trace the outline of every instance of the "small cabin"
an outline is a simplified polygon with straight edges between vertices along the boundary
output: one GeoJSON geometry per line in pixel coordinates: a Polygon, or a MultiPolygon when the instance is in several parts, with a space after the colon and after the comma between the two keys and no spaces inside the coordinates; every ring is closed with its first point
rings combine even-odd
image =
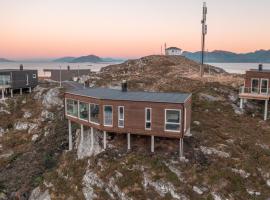
{"type": "Polygon", "coordinates": [[[14,90],[19,90],[21,95],[24,89],[27,89],[30,93],[38,84],[38,74],[37,70],[24,70],[22,65],[21,67],[20,65],[20,69],[4,69],[0,70],[0,88],[2,96],[2,100],[3,99],[5,98],[5,94],[10,94],[11,98],[13,95],[14,90]]]}
{"type": "Polygon", "coordinates": [[[259,64],[258,69],[253,69],[246,71],[245,77],[244,84],[245,85],[240,88],[239,99],[240,97],[240,107],[242,110],[244,106],[244,102],[250,99],[251,100],[265,101],[264,121],[265,120],[267,120],[268,104],[268,103],[270,96],[270,92],[269,94],[270,88],[269,82],[270,80],[270,70],[263,69],[263,65],[259,64]]]}
{"type": "Polygon", "coordinates": [[[182,49],[175,47],[168,47],[170,48],[166,48],[165,51],[165,55],[179,56],[182,55],[182,49]]]}
{"type": "Polygon", "coordinates": [[[128,149],[130,149],[130,134],[149,136],[151,137],[151,151],[154,152],[154,137],[159,137],[179,139],[180,141],[180,156],[183,157],[183,139],[184,135],[190,132],[191,110],[191,94],[183,93],[140,92],[128,91],[122,84],[122,90],[103,88],[87,88],[80,90],[69,91],[65,93],[65,115],[69,122],[69,148],[72,149],[71,122],[79,124],[83,127],[84,126],[91,127],[91,135],[94,129],[104,132],[105,139],[107,132],[118,134],[127,134],[128,149]]]}
{"type": "Polygon", "coordinates": [[[45,69],[43,70],[43,74],[40,74],[39,78],[42,79],[48,79],[56,81],[71,81],[76,77],[85,76],[90,75],[91,71],[90,69],[70,69],[70,68],[68,65],[67,69],[45,69]]]}

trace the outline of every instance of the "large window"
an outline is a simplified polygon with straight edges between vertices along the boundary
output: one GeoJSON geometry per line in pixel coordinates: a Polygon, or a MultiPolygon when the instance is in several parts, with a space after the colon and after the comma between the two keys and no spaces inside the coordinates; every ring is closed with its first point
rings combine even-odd
{"type": "Polygon", "coordinates": [[[251,85],[252,88],[251,89],[252,93],[259,93],[259,79],[252,79],[252,87],[251,85]]]}
{"type": "Polygon", "coordinates": [[[97,124],[100,124],[99,119],[99,105],[95,104],[90,104],[90,122],[97,124]]]}
{"type": "Polygon", "coordinates": [[[66,100],[66,111],[67,115],[73,116],[74,117],[78,117],[78,102],[77,100],[67,99],[66,100]]]}
{"type": "Polygon", "coordinates": [[[89,116],[89,104],[82,102],[80,102],[79,105],[79,115],[80,119],[85,120],[87,120],[88,122],[89,116]]]}
{"type": "Polygon", "coordinates": [[[10,85],[11,82],[10,75],[0,75],[0,85],[10,85]]]}
{"type": "Polygon", "coordinates": [[[166,110],[165,111],[165,130],[167,131],[180,132],[180,123],[181,125],[180,116],[180,110],[168,109],[166,110]]]}
{"type": "Polygon", "coordinates": [[[124,107],[123,106],[119,106],[118,109],[118,127],[123,128],[124,126],[124,107]]]}
{"type": "Polygon", "coordinates": [[[151,126],[152,116],[152,109],[150,108],[146,108],[145,111],[145,129],[147,130],[151,130],[151,126]]]}
{"type": "Polygon", "coordinates": [[[113,114],[112,110],[113,110],[112,106],[106,105],[104,107],[104,126],[112,126],[113,124],[113,114]]]}
{"type": "Polygon", "coordinates": [[[260,87],[261,93],[266,94],[268,93],[268,81],[270,80],[266,79],[261,79],[261,89],[260,87]]]}

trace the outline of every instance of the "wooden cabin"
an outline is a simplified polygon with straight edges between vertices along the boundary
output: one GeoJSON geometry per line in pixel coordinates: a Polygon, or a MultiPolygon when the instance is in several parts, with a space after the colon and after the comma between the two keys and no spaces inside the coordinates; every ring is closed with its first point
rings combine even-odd
{"type": "Polygon", "coordinates": [[[27,89],[30,93],[38,84],[38,74],[37,70],[27,70],[23,69],[23,67],[21,64],[20,69],[0,69],[0,83],[1,99],[5,99],[5,95],[9,93],[11,97],[13,97],[13,93],[15,90],[19,90],[21,95],[24,89],[27,89]]]}
{"type": "Polygon", "coordinates": [[[128,91],[125,82],[122,86],[122,90],[103,88],[87,88],[80,90],[69,91],[65,93],[65,115],[69,122],[69,134],[70,142],[69,146],[72,150],[71,126],[71,122],[74,122],[83,126],[90,127],[92,135],[93,129],[103,131],[105,139],[107,132],[119,134],[127,134],[128,145],[128,149],[130,149],[130,134],[139,135],[151,136],[151,151],[154,152],[154,137],[176,138],[180,140],[180,156],[183,157],[183,136],[190,131],[191,113],[191,94],[177,93],[140,92],[128,91]]]}
{"type": "Polygon", "coordinates": [[[264,118],[264,120],[267,120],[268,107],[268,103],[270,96],[270,92],[269,94],[270,88],[269,82],[270,78],[270,70],[267,70],[263,69],[263,65],[259,65],[258,69],[253,69],[246,71],[245,77],[244,86],[240,88],[239,99],[240,97],[240,108],[243,109],[244,103],[244,102],[248,100],[248,99],[253,100],[265,101],[264,118]]]}

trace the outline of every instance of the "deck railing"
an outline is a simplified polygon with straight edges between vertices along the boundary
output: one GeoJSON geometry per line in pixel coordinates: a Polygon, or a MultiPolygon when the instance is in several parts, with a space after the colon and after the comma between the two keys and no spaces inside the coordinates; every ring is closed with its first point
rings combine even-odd
{"type": "Polygon", "coordinates": [[[269,88],[263,88],[255,87],[249,88],[251,87],[246,87],[242,86],[241,88],[240,86],[240,89],[239,93],[242,94],[246,93],[247,94],[251,94],[266,95],[270,95],[270,93],[268,89],[269,88]]]}

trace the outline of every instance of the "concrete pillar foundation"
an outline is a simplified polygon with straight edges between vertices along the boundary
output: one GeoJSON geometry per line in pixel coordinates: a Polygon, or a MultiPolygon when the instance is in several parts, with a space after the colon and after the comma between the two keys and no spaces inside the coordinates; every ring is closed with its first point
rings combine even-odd
{"type": "Polygon", "coordinates": [[[94,146],[94,131],[92,126],[91,128],[91,148],[95,147],[94,146]]]}
{"type": "Polygon", "coordinates": [[[180,138],[179,145],[179,153],[180,159],[185,159],[184,154],[184,150],[183,145],[184,147],[183,138],[180,138]]]}
{"type": "Polygon", "coordinates": [[[107,141],[106,138],[107,134],[105,130],[103,133],[103,145],[104,151],[106,148],[107,143],[106,145],[107,141]]]}
{"type": "Polygon", "coordinates": [[[154,136],[151,136],[151,152],[154,153],[154,136]]]}
{"type": "Polygon", "coordinates": [[[5,99],[4,90],[3,88],[1,91],[2,95],[1,99],[4,100],[5,99]]]}
{"type": "Polygon", "coordinates": [[[241,97],[240,102],[240,109],[243,109],[243,99],[241,97]]]}
{"type": "Polygon", "coordinates": [[[130,140],[130,133],[128,133],[127,136],[127,149],[130,150],[131,149],[130,140]]]}
{"type": "Polygon", "coordinates": [[[84,140],[84,127],[81,123],[81,141],[83,144],[84,140]]]}
{"type": "Polygon", "coordinates": [[[68,124],[69,134],[69,151],[71,151],[73,146],[72,143],[72,129],[71,122],[72,121],[68,120],[68,124]]]}
{"type": "Polygon", "coordinates": [[[266,121],[268,117],[268,100],[265,100],[265,104],[264,115],[264,120],[266,121]]]}

